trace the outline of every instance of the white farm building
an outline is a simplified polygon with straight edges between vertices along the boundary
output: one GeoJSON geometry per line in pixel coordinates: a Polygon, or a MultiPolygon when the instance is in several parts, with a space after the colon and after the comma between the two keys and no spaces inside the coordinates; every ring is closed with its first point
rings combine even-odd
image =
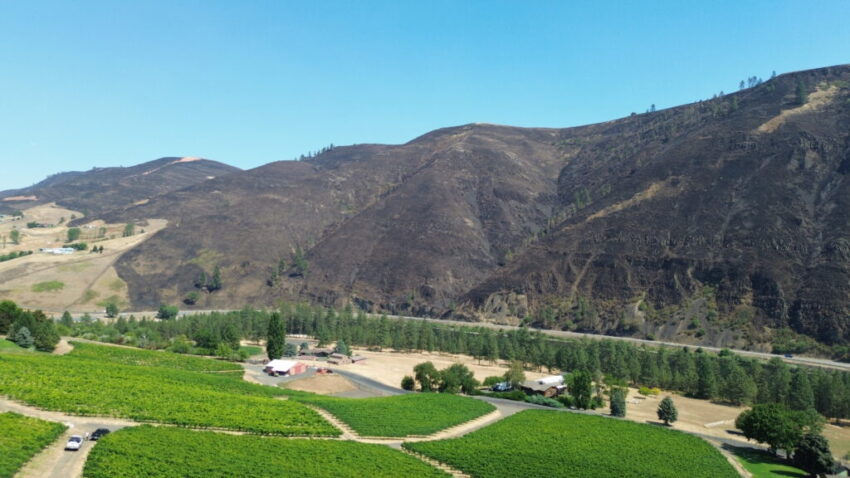
{"type": "Polygon", "coordinates": [[[43,248],[39,249],[40,252],[58,255],[62,255],[73,254],[76,250],[73,248],[67,248],[64,247],[60,248],[43,248]]]}

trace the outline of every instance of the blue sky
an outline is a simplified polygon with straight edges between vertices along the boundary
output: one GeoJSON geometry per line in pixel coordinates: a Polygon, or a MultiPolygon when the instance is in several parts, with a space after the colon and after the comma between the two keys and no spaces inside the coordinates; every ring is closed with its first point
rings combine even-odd
{"type": "Polygon", "coordinates": [[[0,189],[27,186],[54,172],[136,164],[163,156],[204,156],[248,169],[333,144],[405,142],[432,129],[475,121],[526,126],[566,127],[607,120],[646,110],[653,102],[659,109],[710,97],[714,92],[735,90],[740,79],[850,62],[850,1],[626,2],[382,1],[226,1],[56,2],[0,0],[0,189]]]}

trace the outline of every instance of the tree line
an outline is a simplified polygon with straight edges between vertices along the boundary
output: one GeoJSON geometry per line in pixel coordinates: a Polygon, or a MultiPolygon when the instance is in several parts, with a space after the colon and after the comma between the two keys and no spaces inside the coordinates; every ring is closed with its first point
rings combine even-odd
{"type": "MultiPolygon", "coordinates": [[[[414,321],[372,317],[348,307],[341,310],[305,304],[282,303],[278,311],[286,333],[314,336],[322,346],[340,340],[350,345],[380,349],[387,348],[402,351],[435,351],[470,355],[481,361],[519,361],[524,368],[570,371],[585,370],[606,383],[624,382],[636,386],[656,387],[680,392],[688,396],[734,404],[778,403],[794,410],[814,409],[823,416],[833,418],[850,418],[850,373],[815,368],[790,366],[777,357],[766,362],[739,356],[729,351],[714,353],[687,347],[651,347],[613,340],[556,339],[527,328],[505,331],[473,326],[463,327],[442,324],[438,321],[414,321]]],[[[232,335],[251,340],[265,339],[268,332],[270,312],[246,308],[237,312],[194,314],[167,321],[119,318],[114,324],[91,323],[77,326],[75,333],[86,333],[110,342],[123,341],[151,348],[166,348],[177,336],[196,341],[203,330],[202,342],[210,346],[232,335]]]]}

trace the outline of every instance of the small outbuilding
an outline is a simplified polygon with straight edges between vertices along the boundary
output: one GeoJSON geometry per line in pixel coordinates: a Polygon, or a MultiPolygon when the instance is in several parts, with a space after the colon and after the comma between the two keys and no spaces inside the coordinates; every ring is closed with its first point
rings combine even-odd
{"type": "Polygon", "coordinates": [[[328,359],[328,363],[339,365],[344,365],[352,363],[352,359],[345,355],[337,353],[332,353],[328,359]]]}
{"type": "Polygon", "coordinates": [[[281,375],[296,375],[304,373],[307,371],[307,365],[296,361],[290,360],[275,359],[268,362],[264,368],[264,372],[270,375],[276,376],[281,375]]]}
{"type": "Polygon", "coordinates": [[[300,352],[300,355],[318,357],[326,357],[330,356],[334,352],[332,348],[309,348],[311,349],[304,350],[300,352]]]}
{"type": "Polygon", "coordinates": [[[564,378],[562,375],[554,375],[523,382],[521,385],[522,390],[529,394],[537,394],[549,398],[559,395],[565,391],[566,389],[564,378]]]}

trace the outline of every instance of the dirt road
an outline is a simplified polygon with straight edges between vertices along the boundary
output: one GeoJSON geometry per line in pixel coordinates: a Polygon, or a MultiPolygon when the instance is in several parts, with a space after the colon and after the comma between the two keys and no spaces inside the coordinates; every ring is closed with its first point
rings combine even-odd
{"type": "Polygon", "coordinates": [[[97,442],[91,441],[84,441],[83,445],[79,451],[64,451],[64,445],[72,435],[83,435],[94,432],[97,428],[106,428],[112,431],[137,424],[132,421],[102,417],[84,417],[67,415],[62,413],[42,410],[24,405],[4,398],[0,398],[0,412],[9,411],[36,418],[65,424],[69,428],[55,442],[47,447],[24,466],[16,476],[22,478],[76,478],[82,476],[83,468],[88,454],[97,442]]]}

